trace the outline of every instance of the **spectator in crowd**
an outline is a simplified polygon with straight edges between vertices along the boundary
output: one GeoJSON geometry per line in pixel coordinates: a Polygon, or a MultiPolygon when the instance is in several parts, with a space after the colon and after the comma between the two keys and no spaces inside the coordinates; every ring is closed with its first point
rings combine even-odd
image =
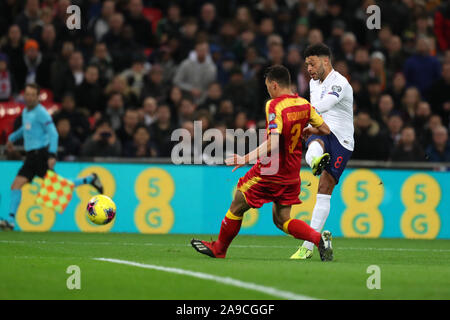
{"type": "Polygon", "coordinates": [[[196,38],[198,31],[198,23],[196,18],[190,17],[185,20],[180,30],[181,34],[179,41],[181,48],[178,50],[181,52],[177,55],[183,59],[185,59],[189,54],[195,48],[196,38]]]}
{"type": "Polygon", "coordinates": [[[175,37],[179,36],[180,31],[182,24],[181,9],[179,5],[175,3],[171,3],[167,9],[167,17],[163,17],[158,23],[156,33],[159,41],[162,43],[166,43],[169,37],[175,37]]]}
{"type": "Polygon", "coordinates": [[[54,85],[54,92],[56,101],[60,101],[63,94],[67,92],[75,93],[76,87],[82,83],[84,79],[84,59],[80,51],[74,51],[70,56],[69,61],[68,68],[60,71],[55,80],[54,85]]]}
{"type": "Polygon", "coordinates": [[[385,57],[383,53],[379,51],[375,51],[370,57],[370,66],[368,74],[369,74],[369,77],[373,77],[378,79],[381,85],[381,90],[384,91],[387,85],[387,79],[390,78],[390,75],[387,75],[385,69],[385,57]]]}
{"type": "Polygon", "coordinates": [[[357,105],[361,108],[367,110],[371,115],[376,114],[377,107],[379,99],[382,93],[382,86],[379,78],[375,77],[369,77],[367,84],[367,93],[363,92],[358,96],[356,98],[357,105]]]}
{"type": "Polygon", "coordinates": [[[113,93],[120,93],[123,99],[126,106],[139,106],[138,100],[138,96],[134,93],[124,77],[120,75],[116,75],[106,87],[104,93],[107,97],[113,93]]]}
{"type": "Polygon", "coordinates": [[[125,146],[131,142],[132,142],[135,131],[139,124],[139,114],[137,109],[130,108],[125,111],[121,127],[116,131],[116,135],[122,146],[125,146]]]}
{"type": "Polygon", "coordinates": [[[391,156],[391,161],[400,161],[404,162],[411,161],[424,161],[425,157],[422,149],[416,141],[415,133],[414,128],[409,126],[405,126],[401,131],[401,136],[398,144],[393,150],[391,156]]]}
{"type": "Polygon", "coordinates": [[[142,125],[138,125],[133,132],[132,140],[127,141],[125,145],[124,144],[123,156],[133,158],[142,158],[155,157],[157,156],[157,152],[151,141],[150,133],[146,126],[142,125]]]}
{"type": "Polygon", "coordinates": [[[102,3],[101,16],[95,17],[89,21],[88,29],[94,34],[96,41],[100,41],[103,37],[109,30],[109,24],[108,22],[110,18],[115,12],[115,2],[112,0],[106,0],[102,3]]]}
{"type": "MultiPolygon", "coordinates": [[[[173,50],[168,46],[161,46],[159,49],[155,50],[154,60],[153,62],[152,69],[159,65],[162,70],[162,83],[165,85],[170,87],[170,85],[177,69],[177,65],[173,56],[173,50]]],[[[167,90],[163,93],[167,95],[167,90]]],[[[164,89],[168,89],[165,86],[164,89]]],[[[157,71],[158,69],[153,70],[157,71]]]]}
{"type": "Polygon", "coordinates": [[[392,97],[394,101],[394,105],[397,107],[400,107],[402,103],[402,99],[406,90],[406,80],[402,72],[397,72],[393,77],[392,84],[387,88],[386,93],[388,93],[392,97]]]}
{"type": "Polygon", "coordinates": [[[407,88],[404,94],[402,102],[402,111],[405,115],[407,119],[413,119],[419,103],[421,99],[420,93],[418,89],[414,87],[410,87],[408,88],[407,88]]]}
{"type": "Polygon", "coordinates": [[[6,54],[0,53],[0,102],[2,101],[6,101],[10,100],[10,99],[13,94],[15,90],[14,86],[15,84],[13,76],[11,72],[9,71],[8,66],[8,58],[6,54]]]}
{"type": "Polygon", "coordinates": [[[156,115],[157,121],[150,126],[151,135],[153,138],[154,143],[155,141],[155,146],[158,151],[158,157],[170,157],[171,155],[172,148],[174,144],[171,140],[171,136],[172,132],[175,128],[172,124],[170,106],[163,104],[158,107],[156,115]]]}
{"type": "Polygon", "coordinates": [[[91,137],[89,137],[82,147],[81,155],[87,157],[117,157],[121,155],[121,145],[117,138],[109,120],[103,118],[97,121],[94,133],[91,137]]]}
{"type": "Polygon", "coordinates": [[[158,102],[163,102],[166,98],[169,91],[169,85],[164,82],[164,71],[162,67],[157,64],[153,64],[148,74],[144,78],[144,85],[143,89],[141,93],[141,97],[144,98],[150,96],[154,97],[158,102]]]}
{"type": "Polygon", "coordinates": [[[308,34],[308,45],[313,45],[321,43],[323,43],[323,35],[321,30],[316,28],[313,28],[312,30],[311,28],[308,34]]]}
{"type": "Polygon", "coordinates": [[[177,117],[177,113],[181,103],[181,101],[183,98],[183,94],[182,90],[178,87],[177,86],[173,86],[170,90],[169,95],[167,99],[167,103],[169,106],[173,115],[174,115],[172,119],[175,124],[177,117]]]}
{"type": "Polygon", "coordinates": [[[213,36],[218,34],[219,33],[220,23],[217,17],[215,5],[211,3],[205,3],[202,7],[201,9],[199,23],[199,29],[213,36]]]}
{"type": "Polygon", "coordinates": [[[407,82],[407,86],[414,86],[418,88],[421,94],[425,94],[430,87],[434,80],[439,78],[441,71],[440,63],[436,57],[431,56],[430,51],[431,53],[430,41],[427,37],[422,36],[417,39],[416,46],[416,53],[405,61],[404,72],[407,82]]]}
{"type": "Polygon", "coordinates": [[[350,63],[354,60],[355,51],[357,46],[357,42],[356,37],[353,33],[349,32],[345,32],[347,33],[344,33],[341,39],[341,47],[342,49],[341,58],[350,63]]]}
{"type": "Polygon", "coordinates": [[[24,41],[22,37],[22,33],[18,25],[14,24],[9,27],[8,31],[7,36],[2,46],[0,51],[7,55],[9,59],[9,68],[15,76],[14,83],[14,87],[19,91],[24,88],[24,79],[18,75],[24,72],[23,70],[26,68],[23,57],[23,53],[24,41]]]}
{"type": "Polygon", "coordinates": [[[225,86],[230,80],[230,78],[231,72],[235,66],[235,57],[233,53],[231,52],[224,52],[221,57],[220,61],[218,61],[217,66],[217,76],[218,80],[221,85],[221,86],[225,86]]]}
{"type": "Polygon", "coordinates": [[[76,103],[79,108],[84,108],[88,110],[92,114],[98,111],[104,110],[104,99],[102,90],[101,86],[99,82],[99,71],[97,65],[89,65],[86,69],[84,76],[83,82],[75,88],[75,95],[76,103]]]}
{"type": "Polygon", "coordinates": [[[214,121],[217,122],[223,121],[222,122],[226,123],[228,128],[233,128],[234,126],[234,113],[235,111],[234,106],[231,100],[227,99],[222,99],[224,100],[221,100],[218,112],[216,113],[214,121]]]}
{"type": "Polygon", "coordinates": [[[369,77],[370,60],[369,53],[367,49],[367,48],[362,47],[358,47],[355,51],[354,62],[353,60],[352,67],[353,70],[352,75],[353,77],[357,77],[362,80],[360,81],[366,82],[369,77]]]}
{"type": "Polygon", "coordinates": [[[245,6],[241,6],[237,8],[233,23],[236,27],[239,34],[241,34],[246,31],[255,29],[255,24],[253,20],[252,14],[248,7],[245,6]]]}
{"type": "Polygon", "coordinates": [[[258,51],[262,53],[266,57],[268,53],[268,46],[267,48],[268,41],[267,41],[270,35],[274,34],[274,28],[275,30],[273,18],[268,17],[264,17],[260,22],[257,31],[254,43],[258,49],[258,51]]]}
{"type": "Polygon", "coordinates": [[[450,162],[450,144],[448,136],[448,129],[442,126],[439,126],[433,130],[432,139],[432,144],[427,148],[426,153],[429,161],[434,162],[450,162]]]}
{"type": "Polygon", "coordinates": [[[86,139],[89,134],[90,130],[90,125],[86,115],[81,112],[76,106],[75,98],[71,93],[67,93],[62,97],[61,109],[53,115],[54,122],[57,123],[60,118],[69,119],[71,131],[78,140],[83,141],[86,139]]]}
{"type": "Polygon", "coordinates": [[[390,153],[395,147],[396,147],[400,139],[401,135],[401,131],[403,127],[404,123],[404,122],[400,114],[396,112],[394,112],[389,116],[387,130],[386,129],[383,133],[383,137],[386,142],[385,141],[386,146],[390,153]]]}
{"type": "Polygon", "coordinates": [[[32,35],[35,33],[35,29],[40,25],[39,6],[39,0],[26,0],[25,5],[24,11],[16,17],[16,23],[20,28],[23,34],[28,35],[32,35]]]}
{"type": "Polygon", "coordinates": [[[428,135],[427,124],[431,115],[431,109],[429,103],[425,101],[420,101],[417,106],[412,122],[412,126],[413,126],[416,133],[416,139],[423,149],[431,142],[431,136],[428,135]]]}
{"type": "Polygon", "coordinates": [[[402,41],[400,37],[396,35],[392,35],[389,40],[387,50],[387,61],[386,65],[387,69],[393,72],[401,72],[407,57],[407,53],[404,50],[402,46],[402,41]]]}
{"type": "MultiPolygon", "coordinates": [[[[118,130],[122,125],[122,118],[125,112],[126,107],[125,106],[124,99],[121,93],[117,92],[113,92],[108,98],[105,113],[107,117],[108,117],[110,121],[110,125],[114,131],[118,130]]],[[[100,116],[98,112],[95,116],[96,119],[100,116]]]]}
{"type": "Polygon", "coordinates": [[[187,97],[184,97],[181,101],[180,106],[178,112],[178,126],[179,126],[186,121],[193,121],[195,116],[195,112],[197,108],[197,106],[193,100],[187,97]]]}
{"type": "Polygon", "coordinates": [[[450,49],[450,4],[444,1],[436,11],[434,15],[434,29],[439,47],[442,51],[450,49]]]}
{"type": "Polygon", "coordinates": [[[217,73],[217,69],[209,54],[209,46],[207,42],[198,42],[195,47],[195,51],[191,53],[189,57],[182,62],[177,72],[173,81],[174,84],[183,90],[191,93],[197,103],[203,102],[206,97],[207,89],[210,83],[214,81],[217,73]]]}
{"type": "Polygon", "coordinates": [[[377,120],[379,124],[382,128],[386,128],[388,126],[388,122],[389,116],[394,109],[394,103],[392,97],[388,94],[382,94],[380,98],[378,104],[378,110],[375,120],[377,120]]]}
{"type": "Polygon", "coordinates": [[[119,71],[123,68],[126,62],[126,58],[124,56],[124,49],[121,36],[124,30],[124,19],[123,14],[119,13],[115,13],[110,16],[108,23],[108,32],[102,36],[101,41],[105,43],[112,58],[114,70],[119,71]]]}
{"type": "Polygon", "coordinates": [[[34,39],[30,39],[25,42],[24,49],[24,61],[25,67],[22,72],[17,74],[20,81],[24,81],[24,83],[36,83],[42,87],[46,88],[50,87],[49,70],[50,72],[50,60],[44,58],[40,51],[38,42],[34,39]]]}
{"type": "Polygon", "coordinates": [[[140,53],[134,55],[131,67],[123,71],[120,75],[123,77],[130,87],[130,89],[136,97],[140,97],[144,84],[145,74],[147,73],[148,69],[145,64],[145,57],[140,53]]]}
{"type": "Polygon", "coordinates": [[[108,82],[111,81],[114,75],[114,72],[112,59],[108,51],[106,44],[103,42],[99,42],[95,44],[94,54],[89,63],[98,67],[99,71],[99,80],[102,87],[105,87],[108,82]]]}
{"type": "Polygon", "coordinates": [[[450,114],[450,61],[443,64],[441,77],[434,82],[430,89],[428,96],[429,101],[431,105],[433,113],[438,114],[442,117],[443,122],[445,126],[449,126],[450,114]]]}
{"type": "MultiPolygon", "coordinates": [[[[200,121],[202,130],[204,132],[210,128],[211,128],[213,124],[211,115],[208,110],[202,109],[204,110],[200,110],[196,111],[194,118],[195,118],[195,121],[200,121]]],[[[204,141],[205,146],[207,143],[208,145],[207,141],[204,141]]]]}
{"type": "Polygon", "coordinates": [[[208,110],[211,115],[214,116],[218,110],[219,109],[219,105],[223,95],[222,88],[219,82],[214,82],[210,84],[208,88],[206,100],[199,106],[199,110],[208,110]]]}
{"type": "Polygon", "coordinates": [[[156,121],[156,112],[158,107],[158,103],[156,99],[152,97],[149,96],[144,99],[142,105],[141,111],[142,121],[144,125],[148,127],[156,121]]]}
{"type": "Polygon", "coordinates": [[[370,114],[365,111],[360,111],[357,115],[355,121],[355,131],[354,135],[355,141],[355,147],[352,155],[352,159],[359,160],[383,160],[386,155],[383,144],[383,141],[381,141],[379,133],[379,126],[377,122],[371,119],[370,114]]]}
{"type": "Polygon", "coordinates": [[[155,45],[155,41],[153,37],[152,28],[150,23],[144,16],[142,12],[143,10],[143,5],[142,0],[130,0],[128,3],[128,11],[126,17],[126,23],[132,27],[135,40],[140,45],[144,47],[151,47],[155,45]]]}
{"type": "Polygon", "coordinates": [[[59,160],[66,161],[72,161],[80,154],[80,150],[81,144],[79,140],[71,131],[70,119],[63,117],[59,117],[56,123],[56,128],[58,132],[58,148],[59,150],[57,155],[59,160]]]}
{"type": "Polygon", "coordinates": [[[60,102],[64,92],[59,93],[57,90],[61,85],[59,82],[63,78],[65,73],[69,68],[69,61],[72,54],[75,50],[75,47],[72,41],[64,41],[61,46],[60,52],[57,58],[52,62],[50,72],[52,88],[54,93],[54,99],[56,102],[60,102]]]}
{"type": "Polygon", "coordinates": [[[231,71],[231,75],[230,80],[228,84],[224,90],[224,97],[231,100],[235,106],[239,106],[243,110],[245,110],[253,115],[256,108],[255,104],[256,96],[254,96],[252,91],[249,85],[245,81],[242,72],[239,68],[236,68],[231,71]]]}
{"type": "MultiPolygon", "coordinates": [[[[40,43],[41,51],[44,60],[49,60],[53,61],[57,56],[57,49],[59,45],[56,38],[56,34],[55,27],[51,24],[45,24],[42,29],[42,31],[40,35],[40,43]]],[[[49,85],[46,86],[49,87],[49,85]]]]}

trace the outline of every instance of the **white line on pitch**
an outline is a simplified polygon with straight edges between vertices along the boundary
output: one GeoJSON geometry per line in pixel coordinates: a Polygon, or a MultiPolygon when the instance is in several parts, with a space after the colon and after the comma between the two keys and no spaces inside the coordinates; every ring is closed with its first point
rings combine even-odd
{"type": "Polygon", "coordinates": [[[201,279],[214,281],[220,283],[263,293],[269,295],[285,299],[294,300],[314,300],[315,298],[303,295],[300,295],[292,292],[280,290],[275,288],[242,281],[228,277],[223,277],[200,272],[193,271],[177,268],[146,264],[130,261],[108,258],[94,258],[94,260],[102,261],[133,266],[147,269],[151,269],[161,271],[183,275],[189,276],[201,279]]]}

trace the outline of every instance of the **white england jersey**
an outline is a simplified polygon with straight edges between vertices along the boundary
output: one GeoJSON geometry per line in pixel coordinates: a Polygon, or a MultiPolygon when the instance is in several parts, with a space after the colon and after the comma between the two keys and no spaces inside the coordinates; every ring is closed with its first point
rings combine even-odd
{"type": "Polygon", "coordinates": [[[337,138],[341,145],[352,152],[354,148],[353,106],[353,91],[351,86],[345,77],[333,69],[322,83],[318,80],[310,79],[310,101],[312,105],[320,114],[329,127],[331,131],[337,138]]]}

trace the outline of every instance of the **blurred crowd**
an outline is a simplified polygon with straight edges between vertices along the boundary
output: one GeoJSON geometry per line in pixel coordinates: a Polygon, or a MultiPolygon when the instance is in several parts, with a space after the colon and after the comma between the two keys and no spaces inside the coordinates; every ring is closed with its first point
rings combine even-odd
{"type": "MultiPolygon", "coordinates": [[[[59,135],[60,150],[58,157],[62,160],[96,156],[113,157],[169,157],[174,144],[169,137],[175,128],[185,128],[192,132],[193,121],[202,120],[202,128],[234,129],[265,128],[264,102],[269,98],[264,85],[264,69],[275,64],[283,64],[290,70],[294,92],[309,99],[309,77],[304,66],[303,51],[308,45],[323,42],[332,49],[334,68],[348,79],[354,89],[355,147],[352,159],[450,162],[449,122],[450,112],[450,5],[448,1],[398,0],[387,1],[364,0],[217,0],[213,1],[193,0],[173,1],[161,0],[1,0],[0,8],[0,101],[18,100],[25,84],[34,82],[52,92],[53,100],[62,106],[53,116],[59,135]],[[381,8],[381,30],[368,29],[366,7],[375,4],[381,8]],[[65,23],[69,17],[66,10],[72,4],[81,7],[81,30],[70,30],[65,23]]],[[[21,124],[18,116],[16,127],[21,124]]]]}

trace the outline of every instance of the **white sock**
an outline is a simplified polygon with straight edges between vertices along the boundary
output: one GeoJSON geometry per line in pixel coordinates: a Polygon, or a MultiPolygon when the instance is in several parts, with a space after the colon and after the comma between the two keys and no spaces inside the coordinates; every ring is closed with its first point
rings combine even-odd
{"type": "MultiPolygon", "coordinates": [[[[315,206],[313,210],[312,217],[310,225],[316,232],[321,232],[324,226],[330,211],[330,203],[331,195],[321,194],[317,194],[315,206]]],[[[302,245],[310,250],[313,250],[314,246],[312,242],[305,241],[302,245]]]]}
{"type": "Polygon", "coordinates": [[[309,144],[305,157],[305,159],[308,165],[311,167],[312,160],[315,158],[323,155],[324,151],[321,145],[318,141],[314,141],[309,144]]]}

